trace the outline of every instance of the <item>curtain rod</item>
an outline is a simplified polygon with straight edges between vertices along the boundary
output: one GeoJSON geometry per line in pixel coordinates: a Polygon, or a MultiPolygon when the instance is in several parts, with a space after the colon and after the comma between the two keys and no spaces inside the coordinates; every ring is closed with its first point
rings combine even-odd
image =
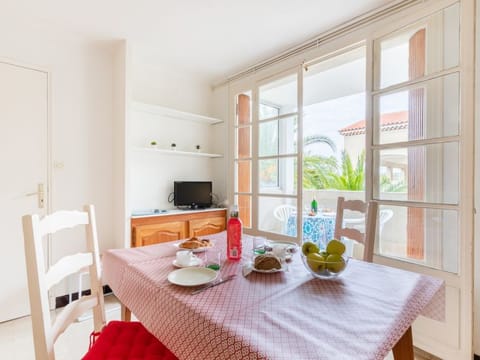
{"type": "Polygon", "coordinates": [[[213,88],[225,85],[273,65],[300,54],[304,53],[309,50],[319,47],[321,44],[332,40],[379,20],[417,4],[426,0],[401,0],[394,4],[386,5],[363,15],[356,17],[324,33],[295,47],[285,51],[275,56],[260,62],[241,71],[227,77],[227,79],[216,84],[214,84],[213,88]]]}

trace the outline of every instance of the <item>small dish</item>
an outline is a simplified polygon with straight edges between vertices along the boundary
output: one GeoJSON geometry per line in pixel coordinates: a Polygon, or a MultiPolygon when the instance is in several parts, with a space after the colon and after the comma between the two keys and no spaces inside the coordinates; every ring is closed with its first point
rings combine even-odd
{"type": "Polygon", "coordinates": [[[206,284],[215,280],[218,276],[218,272],[207,268],[197,267],[188,267],[175,270],[169,273],[167,278],[170,283],[181,286],[186,286],[188,287],[201,285],[206,284]]]}
{"type": "Polygon", "coordinates": [[[263,273],[274,273],[286,271],[282,263],[282,267],[279,269],[270,269],[268,270],[256,269],[252,263],[251,267],[254,272],[263,273]]]}
{"type": "Polygon", "coordinates": [[[255,256],[250,262],[250,266],[253,271],[261,273],[274,273],[281,272],[286,270],[286,265],[284,261],[279,257],[269,253],[261,255],[255,256]],[[265,269],[255,268],[262,263],[263,267],[270,267],[270,269],[265,269]],[[280,268],[274,267],[280,265],[280,268]]]}
{"type": "Polygon", "coordinates": [[[267,243],[270,247],[281,247],[290,252],[295,252],[298,250],[299,246],[297,243],[293,242],[286,241],[268,240],[267,243]]]}
{"type": "Polygon", "coordinates": [[[297,252],[299,247],[297,243],[294,242],[284,241],[269,240],[267,243],[267,248],[268,246],[271,250],[267,249],[267,250],[271,251],[278,256],[284,260],[289,261],[292,257],[295,252],[297,252]]]}
{"type": "Polygon", "coordinates": [[[202,260],[199,258],[195,256],[190,262],[188,265],[182,265],[178,263],[176,259],[172,262],[173,265],[178,268],[197,267],[201,265],[202,265],[202,260]]]}
{"type": "Polygon", "coordinates": [[[188,250],[193,252],[194,253],[199,253],[204,252],[208,249],[212,247],[213,247],[213,245],[211,246],[201,247],[193,249],[181,247],[181,243],[176,243],[174,244],[173,244],[177,249],[182,250],[188,250]]]}

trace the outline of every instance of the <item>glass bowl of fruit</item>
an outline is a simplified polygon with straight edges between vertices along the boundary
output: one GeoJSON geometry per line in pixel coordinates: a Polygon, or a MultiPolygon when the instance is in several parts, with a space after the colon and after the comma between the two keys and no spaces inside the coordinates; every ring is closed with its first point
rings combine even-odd
{"type": "Polygon", "coordinates": [[[305,267],[314,277],[324,279],[333,279],[339,276],[347,267],[349,258],[345,255],[345,245],[340,241],[334,239],[328,243],[326,249],[322,250],[313,242],[307,242],[303,243],[301,257],[305,267]]]}

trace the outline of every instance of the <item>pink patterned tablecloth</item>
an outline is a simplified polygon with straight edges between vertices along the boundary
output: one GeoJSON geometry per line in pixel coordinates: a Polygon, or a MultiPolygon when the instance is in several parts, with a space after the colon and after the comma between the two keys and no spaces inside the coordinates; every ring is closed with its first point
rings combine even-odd
{"type": "MultiPolygon", "coordinates": [[[[354,359],[383,359],[422,311],[435,299],[434,313],[442,313],[438,309],[444,301],[441,280],[419,274],[352,259],[343,274],[335,280],[314,279],[305,269],[297,252],[287,271],[272,274],[252,273],[247,277],[242,277],[242,262],[225,261],[221,270],[223,275],[234,273],[239,275],[233,280],[195,295],[191,295],[192,288],[170,284],[166,276],[175,269],[172,264],[177,249],[171,242],[141,248],[108,250],[103,257],[104,278],[120,300],[136,317],[180,359],[354,359]]],[[[226,254],[226,233],[207,236],[226,254]]],[[[244,260],[250,256],[251,238],[244,235],[244,260]]]]}

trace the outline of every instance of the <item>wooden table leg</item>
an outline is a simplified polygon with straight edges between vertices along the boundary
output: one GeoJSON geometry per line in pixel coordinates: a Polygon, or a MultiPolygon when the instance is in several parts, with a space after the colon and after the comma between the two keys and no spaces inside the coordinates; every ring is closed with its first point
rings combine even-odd
{"type": "Polygon", "coordinates": [[[121,320],[124,321],[130,322],[131,320],[131,313],[130,309],[128,309],[125,305],[121,304],[121,320]]]}
{"type": "Polygon", "coordinates": [[[398,341],[393,348],[393,355],[395,360],[414,360],[413,342],[412,335],[412,330],[410,326],[398,341]]]}

